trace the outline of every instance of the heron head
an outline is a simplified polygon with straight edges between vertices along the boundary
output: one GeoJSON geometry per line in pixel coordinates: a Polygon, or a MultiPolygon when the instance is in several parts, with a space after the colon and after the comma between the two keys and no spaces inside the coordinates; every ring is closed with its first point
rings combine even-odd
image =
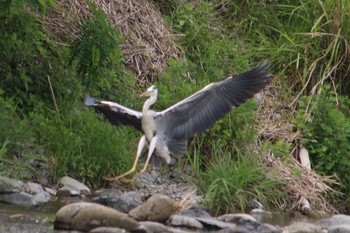
{"type": "Polygon", "coordinates": [[[156,96],[158,92],[158,90],[153,84],[152,86],[148,88],[145,92],[140,95],[142,97],[156,96]]]}

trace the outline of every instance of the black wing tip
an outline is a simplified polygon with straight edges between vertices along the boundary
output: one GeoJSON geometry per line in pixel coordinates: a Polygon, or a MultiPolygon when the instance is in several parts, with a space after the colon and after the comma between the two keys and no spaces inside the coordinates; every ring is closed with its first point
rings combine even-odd
{"type": "Polygon", "coordinates": [[[98,100],[94,98],[89,95],[87,95],[84,102],[85,106],[95,106],[98,102],[98,100]]]}

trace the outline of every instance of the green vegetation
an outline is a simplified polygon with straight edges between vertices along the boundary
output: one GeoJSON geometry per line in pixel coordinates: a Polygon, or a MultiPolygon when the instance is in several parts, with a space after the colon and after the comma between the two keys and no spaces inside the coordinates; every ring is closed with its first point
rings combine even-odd
{"type": "MultiPolygon", "coordinates": [[[[103,177],[113,172],[120,173],[130,167],[136,149],[139,133],[128,127],[113,127],[96,114],[82,105],[86,94],[114,100],[139,110],[141,105],[135,94],[141,92],[132,74],[124,66],[124,57],[120,49],[125,40],[109,23],[106,15],[95,4],[88,4],[92,14],[91,18],[72,23],[79,25],[79,38],[71,44],[59,43],[47,29],[43,20],[48,11],[58,8],[54,1],[9,1],[0,2],[0,124],[0,174],[18,178],[39,180],[42,174],[48,174],[52,183],[65,174],[81,180],[94,187],[103,185],[103,177]]],[[[330,1],[297,0],[284,1],[239,1],[235,0],[193,1],[166,1],[158,0],[154,3],[160,8],[174,34],[180,35],[177,41],[183,52],[183,59],[170,59],[164,73],[158,74],[159,103],[154,107],[162,109],[186,97],[211,82],[230,74],[248,70],[264,59],[270,60],[276,75],[274,87],[278,87],[286,109],[291,112],[289,121],[294,124],[296,131],[301,131],[300,142],[309,149],[313,166],[320,175],[337,175],[341,184],[336,189],[348,195],[350,191],[349,169],[350,143],[350,99],[345,97],[350,93],[349,71],[350,5],[346,0],[330,1]]],[[[276,206],[279,198],[285,195],[279,179],[266,176],[267,167],[261,161],[263,152],[270,151],[286,163],[291,162],[290,155],[294,141],[260,139],[256,127],[256,110],[259,106],[252,100],[233,111],[202,135],[195,136],[189,143],[189,149],[186,156],[197,172],[194,181],[205,195],[206,203],[217,213],[244,209],[252,198],[267,205],[276,206]]],[[[346,205],[350,206],[348,199],[346,205]]]]}
{"type": "MultiPolygon", "coordinates": [[[[336,189],[344,193],[350,193],[350,182],[349,169],[350,163],[349,159],[350,145],[350,111],[349,113],[350,99],[347,97],[341,97],[337,99],[332,91],[326,89],[319,95],[313,95],[301,98],[299,102],[300,104],[300,108],[297,112],[295,120],[296,127],[303,130],[303,144],[309,149],[312,162],[319,173],[325,175],[335,175],[340,183],[340,186],[336,186],[336,189]]],[[[346,203],[346,204],[349,209],[350,203],[346,203]]]]}
{"type": "Polygon", "coordinates": [[[249,201],[258,200],[266,207],[272,203],[277,203],[279,197],[286,195],[281,187],[281,181],[271,179],[267,179],[262,175],[268,171],[268,168],[261,165],[257,159],[258,155],[254,154],[250,155],[246,154],[238,157],[237,159],[233,159],[230,153],[223,151],[217,151],[206,168],[205,171],[199,174],[200,179],[197,183],[198,185],[205,194],[205,201],[207,205],[215,214],[239,211],[244,211],[247,207],[249,201]]]}
{"type": "Polygon", "coordinates": [[[43,24],[35,14],[31,14],[26,11],[26,7],[32,7],[32,11],[39,14],[45,14],[45,6],[41,1],[28,3],[9,1],[1,4],[2,31],[0,40],[1,56],[1,88],[0,97],[2,114],[0,123],[1,135],[0,141],[2,174],[19,178],[38,179],[40,175],[48,173],[51,180],[55,181],[66,174],[81,179],[92,186],[95,186],[103,181],[103,176],[113,172],[119,173],[129,167],[134,149],[128,142],[134,141],[137,134],[129,129],[117,130],[112,127],[83,106],[82,101],[86,93],[92,93],[97,95],[112,96],[118,91],[118,99],[127,96],[126,88],[134,82],[123,66],[121,53],[118,46],[122,41],[120,36],[108,25],[106,17],[102,11],[90,4],[95,16],[92,20],[85,20],[81,27],[82,39],[69,46],[56,42],[46,31],[43,24]],[[121,91],[110,88],[122,82],[121,91]],[[45,160],[38,162],[34,160],[45,160]]]}

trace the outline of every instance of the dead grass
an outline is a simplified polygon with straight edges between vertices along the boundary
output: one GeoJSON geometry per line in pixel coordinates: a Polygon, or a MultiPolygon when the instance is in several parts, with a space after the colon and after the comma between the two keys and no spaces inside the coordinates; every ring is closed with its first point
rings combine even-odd
{"type": "MultiPolygon", "coordinates": [[[[291,119],[294,113],[295,104],[291,105],[282,93],[283,88],[279,88],[278,80],[276,81],[266,89],[261,95],[263,103],[259,108],[257,112],[257,121],[256,128],[259,133],[261,140],[267,140],[274,142],[281,140],[287,143],[292,143],[292,148],[290,152],[291,162],[285,162],[275,156],[270,152],[263,155],[263,163],[272,168],[270,173],[266,175],[273,179],[277,178],[281,180],[293,203],[290,210],[301,210],[303,197],[310,202],[312,210],[321,213],[333,214],[338,212],[335,208],[329,204],[325,197],[329,194],[335,192],[330,186],[336,183],[334,177],[326,177],[318,175],[315,171],[302,167],[299,161],[299,143],[301,135],[301,131],[294,131],[291,119]]],[[[259,146],[257,144],[258,151],[259,146]]]]}
{"type": "MultiPolygon", "coordinates": [[[[124,55],[126,67],[134,73],[139,85],[143,85],[147,83],[154,83],[157,79],[155,74],[164,72],[165,67],[169,58],[179,59],[181,55],[181,50],[175,45],[176,37],[172,35],[166,23],[157,8],[153,5],[151,1],[143,0],[91,0],[106,13],[113,27],[125,37],[126,41],[120,47],[124,55]]],[[[70,43],[79,37],[77,23],[82,19],[91,17],[91,13],[85,2],[76,0],[71,1],[65,0],[57,0],[58,9],[50,14],[45,20],[46,25],[54,36],[64,43],[70,43]]]]}

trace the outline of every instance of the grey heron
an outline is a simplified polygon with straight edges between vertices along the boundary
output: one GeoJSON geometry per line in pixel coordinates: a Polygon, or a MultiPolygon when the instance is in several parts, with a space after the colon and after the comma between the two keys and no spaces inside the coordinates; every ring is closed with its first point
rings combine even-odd
{"type": "Polygon", "coordinates": [[[138,161],[145,146],[148,146],[148,154],[143,168],[141,174],[145,171],[153,153],[163,159],[169,164],[171,160],[170,155],[177,157],[184,155],[187,145],[187,139],[193,136],[194,134],[203,132],[230,111],[233,107],[237,107],[251,98],[269,84],[272,79],[272,75],[269,69],[269,63],[265,61],[259,66],[251,70],[241,74],[234,75],[212,83],[185,99],[162,111],[158,112],[151,110],[150,107],[156,102],[158,91],[154,85],[148,88],[144,93],[140,95],[149,97],[145,102],[141,111],[136,111],[113,102],[107,101],[100,101],[91,97],[87,97],[84,105],[92,107],[103,113],[110,122],[115,125],[124,124],[128,124],[133,126],[144,133],[139,142],[135,159],[132,168],[128,171],[121,175],[108,180],[117,180],[135,171],[138,161]]]}

